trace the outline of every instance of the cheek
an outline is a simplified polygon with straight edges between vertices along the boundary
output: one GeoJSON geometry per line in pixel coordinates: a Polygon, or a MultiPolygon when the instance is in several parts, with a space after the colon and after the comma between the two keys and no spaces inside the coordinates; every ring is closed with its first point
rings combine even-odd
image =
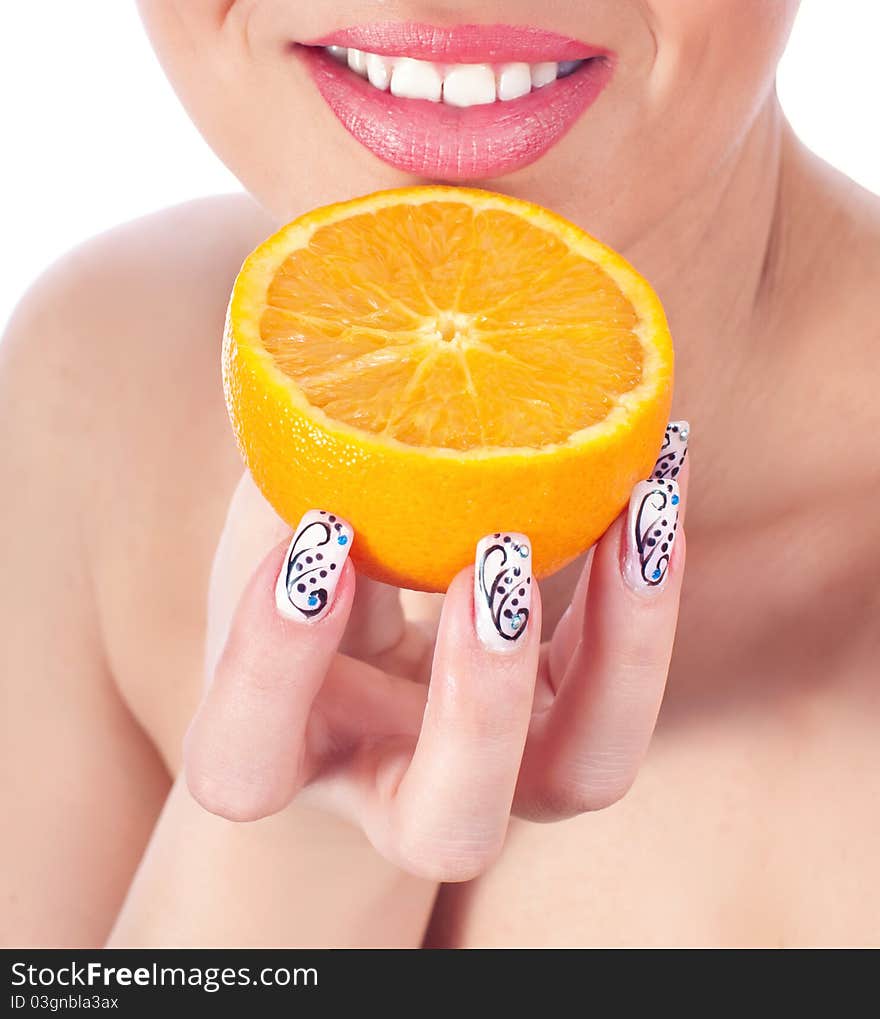
{"type": "Polygon", "coordinates": [[[158,46],[176,45],[185,37],[192,39],[222,26],[233,9],[238,5],[236,0],[166,0],[135,0],[142,20],[153,42],[158,46]]]}
{"type": "Polygon", "coordinates": [[[652,0],[651,9],[657,50],[651,81],[653,97],[661,107],[673,106],[704,123],[723,117],[729,124],[739,122],[760,103],[772,83],[776,66],[790,31],[799,0],[652,0]]]}
{"type": "Polygon", "coordinates": [[[777,62],[783,50],[798,6],[797,0],[651,0],[650,9],[656,56],[645,83],[647,90],[637,118],[643,144],[651,150],[658,186],[662,184],[667,202],[685,195],[723,163],[742,142],[772,89],[777,62]]]}
{"type": "Polygon", "coordinates": [[[308,173],[318,180],[329,180],[320,158],[326,136],[335,126],[323,112],[320,98],[288,51],[291,40],[301,36],[305,10],[313,5],[291,0],[137,0],[141,15],[157,56],[182,105],[209,145],[259,201],[283,218],[292,216],[288,192],[308,173]]]}

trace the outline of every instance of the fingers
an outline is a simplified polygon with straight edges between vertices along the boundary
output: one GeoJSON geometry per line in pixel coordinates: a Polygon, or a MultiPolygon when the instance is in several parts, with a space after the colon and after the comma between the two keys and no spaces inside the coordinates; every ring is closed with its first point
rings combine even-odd
{"type": "Polygon", "coordinates": [[[405,868],[426,877],[444,881],[466,880],[481,872],[499,852],[505,835],[531,713],[540,644],[540,598],[531,578],[531,548],[525,535],[498,533],[479,542],[475,566],[460,573],[448,588],[440,623],[424,719],[414,754],[398,753],[383,759],[378,769],[372,798],[363,824],[377,847],[405,868]]]}
{"type": "Polygon", "coordinates": [[[540,710],[552,706],[556,690],[561,683],[566,669],[580,641],[583,619],[595,545],[588,552],[568,606],[561,616],[550,641],[547,654],[549,682],[544,685],[548,688],[538,690],[536,707],[540,710]]]}
{"type": "Polygon", "coordinates": [[[290,540],[290,529],[267,502],[255,484],[249,472],[244,471],[230,501],[225,523],[214,557],[208,596],[208,611],[205,653],[205,683],[210,683],[229,634],[232,621],[245,589],[253,576],[255,562],[259,562],[280,542],[290,540]]]}
{"type": "Polygon", "coordinates": [[[631,786],[649,743],[662,699],[673,646],[685,559],[685,545],[681,523],[688,472],[681,456],[676,466],[681,485],[667,475],[636,485],[628,508],[597,544],[580,581],[569,613],[554,635],[546,660],[556,695],[552,706],[534,719],[516,797],[516,812],[534,819],[551,820],[606,806],[620,798],[631,786]]]}
{"type": "MultiPolygon", "coordinates": [[[[581,639],[582,623],[592,563],[593,547],[588,552],[569,605],[561,615],[549,647],[548,655],[550,688],[549,692],[551,697],[560,685],[566,669],[581,639]]],[[[683,525],[689,475],[685,462],[687,453],[690,428],[688,421],[671,421],[667,427],[660,452],[651,474],[651,478],[677,480],[681,490],[679,526],[683,525]]],[[[541,690],[539,707],[548,706],[547,691],[541,690]]]]}
{"type": "Polygon", "coordinates": [[[398,588],[361,576],[358,583],[357,596],[351,610],[347,631],[340,646],[340,652],[365,660],[373,661],[397,646],[405,636],[406,624],[398,588]]]}
{"type": "Polygon", "coordinates": [[[273,813],[287,805],[301,785],[306,744],[306,727],[312,703],[320,688],[345,629],[354,593],[355,575],[347,556],[354,536],[349,524],[332,514],[315,510],[305,514],[285,551],[278,546],[261,562],[242,596],[211,684],[187,734],[184,757],[187,781],[194,798],[208,810],[233,820],[253,820],[273,813]]]}
{"type": "Polygon", "coordinates": [[[404,612],[400,589],[368,578],[360,574],[347,628],[339,649],[343,653],[399,677],[409,677],[428,684],[430,657],[434,642],[435,629],[407,618],[404,612]]]}

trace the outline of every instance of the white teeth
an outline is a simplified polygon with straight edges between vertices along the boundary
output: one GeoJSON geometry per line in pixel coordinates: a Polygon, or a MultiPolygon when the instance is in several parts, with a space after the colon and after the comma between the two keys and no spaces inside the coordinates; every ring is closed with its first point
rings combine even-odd
{"type": "Polygon", "coordinates": [[[370,82],[376,88],[384,91],[388,89],[390,84],[392,69],[392,62],[384,57],[374,54],[368,54],[366,60],[367,75],[370,82]]]}
{"type": "Polygon", "coordinates": [[[493,66],[489,63],[446,65],[405,57],[384,56],[335,45],[326,47],[327,53],[334,59],[348,66],[355,73],[368,80],[373,87],[402,98],[428,100],[462,108],[490,104],[498,100],[506,102],[519,98],[573,72],[584,61],[542,62],[530,65],[522,61],[493,66]]]}
{"type": "Polygon", "coordinates": [[[555,62],[544,62],[536,64],[531,67],[531,74],[532,84],[535,89],[540,88],[550,83],[556,79],[558,71],[558,64],[555,62]]]}
{"type": "Polygon", "coordinates": [[[395,61],[390,86],[391,94],[404,98],[429,100],[439,102],[441,97],[443,78],[434,63],[408,58],[402,58],[395,61]]]}
{"type": "Polygon", "coordinates": [[[366,77],[367,71],[367,59],[365,53],[356,49],[349,49],[347,54],[348,66],[356,73],[363,77],[366,77]]]}
{"type": "Polygon", "coordinates": [[[498,98],[503,101],[509,101],[527,94],[531,91],[532,83],[530,66],[526,63],[512,63],[503,66],[500,70],[498,76],[497,88],[498,98]]]}
{"type": "Polygon", "coordinates": [[[494,103],[496,98],[495,74],[491,66],[487,64],[458,65],[448,71],[443,81],[443,99],[445,103],[459,107],[467,107],[494,103]]]}

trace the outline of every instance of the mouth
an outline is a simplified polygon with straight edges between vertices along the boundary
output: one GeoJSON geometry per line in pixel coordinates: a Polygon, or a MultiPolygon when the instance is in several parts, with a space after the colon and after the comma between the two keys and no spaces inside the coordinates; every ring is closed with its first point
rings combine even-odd
{"type": "Polygon", "coordinates": [[[348,132],[376,156],[396,168],[421,177],[452,182],[483,179],[509,173],[537,160],[560,140],[601,94],[613,75],[614,56],[610,51],[538,29],[504,26],[460,26],[449,28],[388,22],[351,28],[293,48],[305,63],[322,97],[348,132]]]}

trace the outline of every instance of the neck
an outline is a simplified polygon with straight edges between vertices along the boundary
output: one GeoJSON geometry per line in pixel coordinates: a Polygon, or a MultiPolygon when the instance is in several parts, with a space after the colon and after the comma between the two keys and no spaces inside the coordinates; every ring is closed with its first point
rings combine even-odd
{"type": "Polygon", "coordinates": [[[676,382],[673,416],[692,419],[697,435],[705,426],[721,424],[719,409],[736,402],[727,400],[750,356],[747,338],[752,335],[775,225],[782,174],[782,155],[785,123],[774,94],[767,101],[748,132],[722,165],[717,166],[700,189],[685,196],[665,217],[627,245],[625,254],[653,283],[664,303],[676,347],[676,382]]]}

